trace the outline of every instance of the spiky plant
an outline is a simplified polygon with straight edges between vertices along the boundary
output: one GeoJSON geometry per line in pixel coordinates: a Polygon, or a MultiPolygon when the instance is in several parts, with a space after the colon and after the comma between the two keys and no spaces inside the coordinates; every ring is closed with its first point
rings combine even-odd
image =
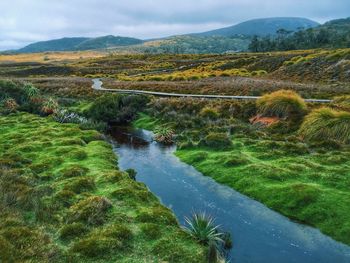
{"type": "Polygon", "coordinates": [[[313,141],[334,140],[343,143],[350,143],[350,113],[345,111],[338,111],[327,107],[323,107],[313,111],[308,115],[306,117],[299,131],[300,135],[306,139],[306,140],[313,141]]]}
{"type": "Polygon", "coordinates": [[[52,98],[50,98],[46,101],[45,101],[41,109],[41,110],[44,114],[49,115],[54,114],[58,109],[58,105],[57,101],[52,98]]]}
{"type": "Polygon", "coordinates": [[[24,91],[28,99],[31,100],[35,99],[40,95],[40,91],[37,88],[30,84],[26,84],[23,88],[24,91]]]}
{"type": "Polygon", "coordinates": [[[299,117],[305,115],[307,111],[307,106],[305,102],[298,94],[293,91],[289,90],[280,90],[263,96],[257,100],[257,106],[259,114],[266,116],[274,116],[282,118],[299,117]]]}
{"type": "Polygon", "coordinates": [[[174,141],[174,137],[175,133],[174,132],[171,128],[167,127],[161,127],[155,130],[155,140],[158,142],[166,144],[172,144],[174,141]]]}
{"type": "Polygon", "coordinates": [[[214,219],[204,213],[194,213],[191,218],[185,217],[185,220],[188,226],[185,227],[186,231],[194,238],[200,242],[202,244],[208,245],[211,242],[219,243],[223,243],[223,239],[222,238],[223,234],[222,233],[218,231],[219,227],[219,225],[215,225],[214,223],[214,219]]]}

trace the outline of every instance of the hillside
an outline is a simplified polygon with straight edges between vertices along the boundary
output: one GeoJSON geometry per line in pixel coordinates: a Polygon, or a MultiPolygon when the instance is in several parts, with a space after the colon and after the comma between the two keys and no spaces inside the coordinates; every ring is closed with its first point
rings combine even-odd
{"type": "Polygon", "coordinates": [[[231,52],[236,52],[244,50],[247,50],[248,46],[250,42],[250,39],[246,37],[233,37],[211,36],[175,36],[169,38],[147,42],[141,46],[136,46],[134,49],[139,52],[155,54],[161,53],[182,54],[206,54],[210,53],[217,54],[231,52]]]}
{"type": "Polygon", "coordinates": [[[81,37],[71,38],[65,38],[53,40],[38,42],[31,44],[21,49],[17,50],[18,53],[31,53],[51,51],[76,51],[87,50],[104,49],[112,47],[124,46],[138,44],[142,43],[142,40],[137,39],[133,38],[116,36],[108,35],[110,36],[106,36],[94,38],[85,38],[81,37]]]}
{"type": "Polygon", "coordinates": [[[287,34],[281,35],[277,38],[269,37],[271,38],[254,38],[250,45],[249,49],[256,52],[275,51],[279,51],[303,49],[324,48],[346,48],[350,47],[350,17],[345,19],[339,19],[330,21],[317,27],[299,31],[293,34],[287,34]]]}
{"type": "Polygon", "coordinates": [[[229,36],[240,35],[251,36],[256,35],[260,36],[275,35],[277,30],[282,29],[289,31],[297,31],[301,29],[313,28],[319,25],[317,22],[304,18],[282,17],[278,18],[266,18],[250,20],[236,25],[224,28],[214,30],[197,34],[192,34],[199,36],[229,36]]]}
{"type": "Polygon", "coordinates": [[[114,47],[122,46],[126,46],[138,44],[141,44],[143,41],[139,39],[126,37],[114,36],[111,35],[107,36],[89,39],[83,42],[82,42],[75,47],[76,50],[85,50],[104,49],[114,47]]]}
{"type": "Polygon", "coordinates": [[[18,50],[17,51],[17,52],[22,53],[34,53],[38,52],[55,51],[69,51],[74,50],[75,46],[76,46],[85,41],[89,39],[90,38],[79,37],[76,37],[72,38],[66,38],[58,39],[54,40],[44,41],[33,43],[25,47],[18,50]]]}

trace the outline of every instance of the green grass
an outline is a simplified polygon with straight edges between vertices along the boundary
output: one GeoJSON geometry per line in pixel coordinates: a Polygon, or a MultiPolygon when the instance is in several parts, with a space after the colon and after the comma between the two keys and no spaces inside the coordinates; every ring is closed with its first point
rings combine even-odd
{"type": "Polygon", "coordinates": [[[102,140],[101,135],[95,131],[83,131],[73,124],[58,124],[51,119],[23,113],[0,116],[0,257],[0,261],[12,260],[16,262],[148,262],[204,262],[205,249],[195,241],[179,227],[171,211],[160,205],[158,199],[153,196],[143,184],[131,180],[127,173],[118,170],[117,161],[109,144],[102,140]],[[145,225],[156,222],[158,234],[145,230],[145,225]]]}
{"type": "Polygon", "coordinates": [[[192,165],[204,174],[213,178],[218,182],[229,186],[265,204],[271,208],[291,218],[316,227],[326,234],[345,243],[350,244],[350,216],[349,212],[350,206],[350,194],[348,190],[350,186],[350,150],[338,151],[333,150],[323,153],[308,153],[306,146],[300,143],[292,144],[284,141],[254,140],[246,138],[240,138],[233,141],[235,147],[226,151],[221,151],[205,148],[189,148],[177,150],[176,155],[183,161],[192,165]]]}

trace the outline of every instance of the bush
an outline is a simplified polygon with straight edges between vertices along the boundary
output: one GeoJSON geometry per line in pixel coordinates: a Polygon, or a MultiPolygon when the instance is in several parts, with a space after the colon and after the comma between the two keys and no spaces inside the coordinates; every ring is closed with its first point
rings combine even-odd
{"type": "Polygon", "coordinates": [[[201,140],[200,145],[215,148],[228,148],[232,146],[232,142],[229,137],[226,133],[210,133],[203,139],[205,140],[201,140]]]}
{"type": "Polygon", "coordinates": [[[311,141],[319,141],[332,140],[337,141],[344,144],[348,144],[350,141],[350,112],[332,110],[334,109],[324,107],[313,111],[306,117],[299,131],[300,135],[304,137],[304,139],[311,141]]]}
{"type": "Polygon", "coordinates": [[[257,104],[258,112],[264,116],[274,116],[284,118],[296,117],[300,117],[306,114],[307,110],[307,106],[305,102],[298,94],[293,91],[287,90],[281,90],[265,95],[257,100],[257,104]]]}
{"type": "Polygon", "coordinates": [[[98,98],[91,106],[86,113],[87,115],[95,120],[99,121],[119,123],[127,123],[133,121],[139,111],[144,108],[148,101],[146,97],[142,96],[132,95],[127,95],[109,94],[98,98]]]}

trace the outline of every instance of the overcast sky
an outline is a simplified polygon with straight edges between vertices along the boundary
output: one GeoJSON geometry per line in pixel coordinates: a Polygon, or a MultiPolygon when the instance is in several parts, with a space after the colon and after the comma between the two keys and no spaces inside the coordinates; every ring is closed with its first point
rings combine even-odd
{"type": "Polygon", "coordinates": [[[109,34],[135,37],[145,39],[180,34],[205,31],[231,25],[254,18],[281,16],[306,17],[322,23],[330,19],[348,17],[350,16],[350,0],[0,0],[0,50],[18,48],[32,42],[64,37],[81,36],[100,36],[109,34]]]}

